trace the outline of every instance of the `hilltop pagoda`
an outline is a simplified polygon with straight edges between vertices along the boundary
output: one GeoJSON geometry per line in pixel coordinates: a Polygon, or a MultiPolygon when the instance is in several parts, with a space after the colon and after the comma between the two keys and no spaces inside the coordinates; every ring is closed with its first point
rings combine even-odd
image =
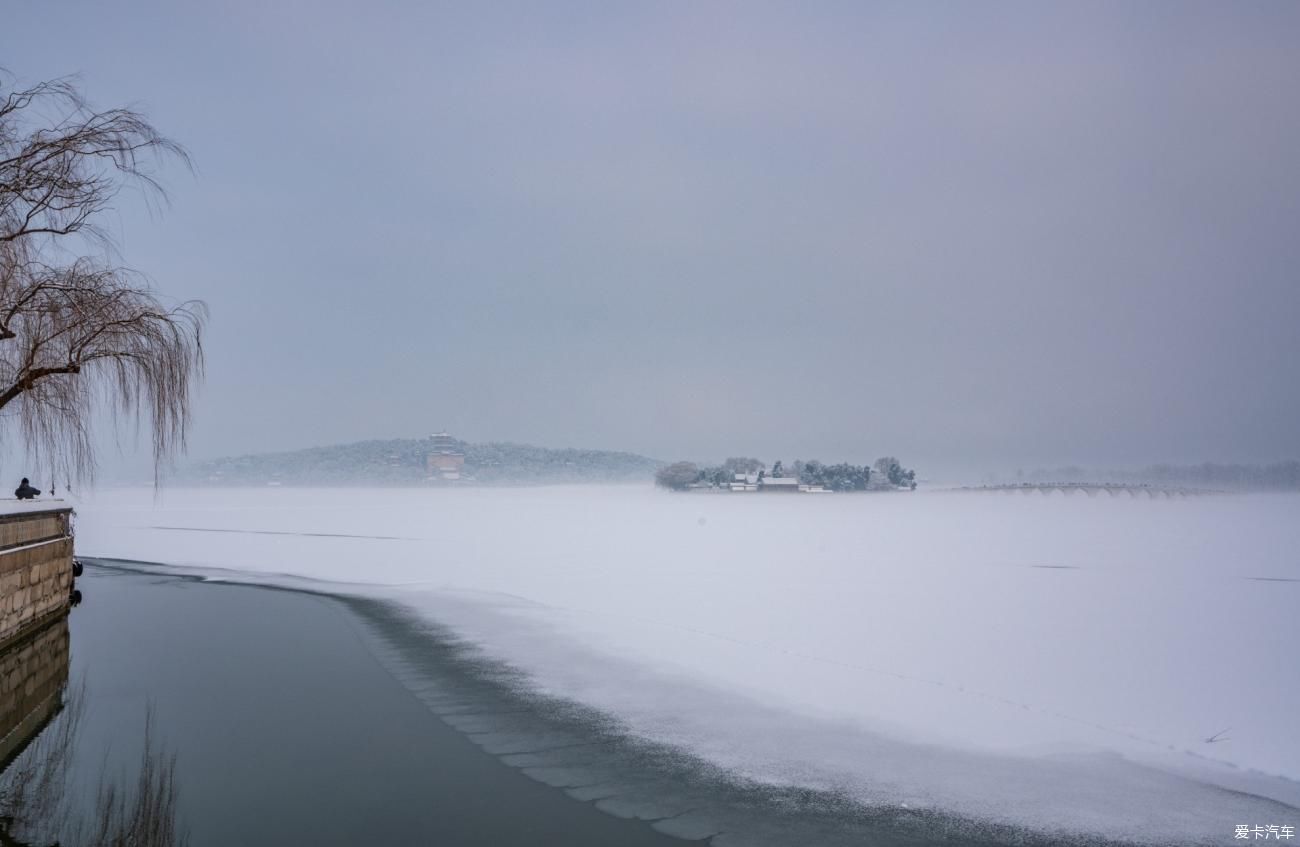
{"type": "Polygon", "coordinates": [[[449,434],[445,431],[431,434],[429,451],[426,456],[426,467],[429,479],[460,480],[463,469],[465,457],[458,441],[449,434]]]}

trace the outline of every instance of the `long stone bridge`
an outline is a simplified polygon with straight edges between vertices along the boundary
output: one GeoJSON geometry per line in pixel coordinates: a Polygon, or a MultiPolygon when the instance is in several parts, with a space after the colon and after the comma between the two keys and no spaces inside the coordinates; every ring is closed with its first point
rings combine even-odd
{"type": "Polygon", "coordinates": [[[1131,497],[1146,496],[1153,499],[1160,497],[1168,498],[1211,495],[1223,493],[1218,491],[1180,486],[1144,483],[1046,482],[1026,482],[962,487],[948,490],[968,492],[990,492],[1030,494],[1036,492],[1047,496],[1057,491],[1067,495],[1082,492],[1092,498],[1103,492],[1112,496],[1127,495],[1131,497]]]}

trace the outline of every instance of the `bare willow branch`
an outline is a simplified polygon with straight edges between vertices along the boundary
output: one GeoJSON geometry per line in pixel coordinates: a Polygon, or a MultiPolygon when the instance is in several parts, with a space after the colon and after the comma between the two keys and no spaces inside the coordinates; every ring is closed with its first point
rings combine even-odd
{"type": "Polygon", "coordinates": [[[191,161],[183,147],[158,132],[143,114],[130,109],[93,110],[85,101],[72,79],[62,78],[0,96],[0,243],[43,236],[55,237],[80,233],[105,238],[94,222],[126,182],[138,183],[162,198],[166,195],[151,168],[165,158],[175,158],[189,166],[191,161]],[[53,109],[57,115],[44,124],[32,125],[38,109],[53,109]]]}
{"type": "Polygon", "coordinates": [[[95,466],[90,424],[102,400],[119,416],[150,419],[155,468],[184,448],[190,418],[192,389],[203,373],[202,335],[207,313],[203,302],[190,302],[168,307],[134,271],[91,256],[60,264],[51,257],[67,255],[56,247],[71,235],[78,245],[88,236],[106,246],[110,243],[96,221],[123,186],[132,182],[161,197],[163,191],[152,170],[165,157],[190,162],[183,148],[160,134],[142,114],[129,109],[93,110],[70,79],[60,79],[5,93],[0,79],[0,415],[15,415],[28,450],[66,477],[90,477],[95,466]]]}

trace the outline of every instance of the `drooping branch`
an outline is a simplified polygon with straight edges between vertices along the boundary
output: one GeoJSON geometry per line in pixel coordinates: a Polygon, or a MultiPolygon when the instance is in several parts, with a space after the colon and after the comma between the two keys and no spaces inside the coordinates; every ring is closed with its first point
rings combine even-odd
{"type": "Polygon", "coordinates": [[[108,249],[111,245],[96,221],[123,185],[132,181],[159,195],[162,191],[151,165],[169,156],[190,164],[184,149],[160,134],[140,113],[129,109],[93,111],[70,80],[62,79],[0,94],[0,415],[15,417],[29,449],[70,476],[89,477],[95,466],[89,422],[102,402],[119,416],[149,419],[156,468],[184,447],[190,416],[192,386],[202,377],[205,305],[196,301],[168,307],[133,271],[92,256],[59,262],[68,252],[55,246],[71,235],[69,243],[87,245],[86,235],[108,249]]]}
{"type": "Polygon", "coordinates": [[[121,108],[98,112],[90,108],[70,79],[60,79],[12,92],[0,100],[0,244],[41,235],[55,237],[83,232],[103,236],[93,222],[127,181],[138,183],[160,196],[165,195],[150,166],[164,158],[176,158],[189,165],[188,155],[180,145],[159,133],[140,112],[121,108]],[[38,106],[57,110],[60,114],[47,126],[31,127],[27,116],[38,106]]]}

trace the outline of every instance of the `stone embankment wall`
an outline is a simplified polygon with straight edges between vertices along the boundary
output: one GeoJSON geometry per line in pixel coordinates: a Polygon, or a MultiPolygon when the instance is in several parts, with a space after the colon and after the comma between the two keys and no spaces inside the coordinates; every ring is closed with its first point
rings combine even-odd
{"type": "Polygon", "coordinates": [[[71,529],[72,510],[67,507],[22,510],[0,515],[0,650],[26,633],[67,613],[73,577],[73,543],[71,529]]]}

